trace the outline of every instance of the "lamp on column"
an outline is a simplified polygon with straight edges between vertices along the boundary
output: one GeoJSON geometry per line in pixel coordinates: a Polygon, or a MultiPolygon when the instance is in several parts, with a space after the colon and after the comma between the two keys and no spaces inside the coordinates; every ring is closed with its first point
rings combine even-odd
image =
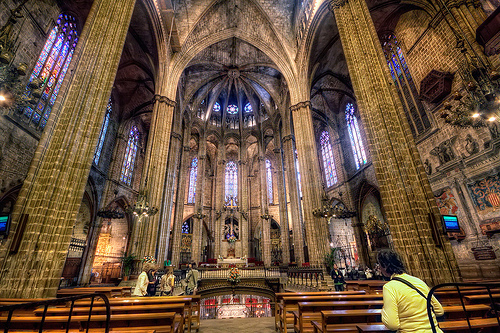
{"type": "Polygon", "coordinates": [[[273,216],[269,214],[269,213],[266,209],[265,214],[261,215],[261,218],[267,220],[271,219],[273,216]]]}
{"type": "Polygon", "coordinates": [[[201,220],[202,219],[206,217],[206,216],[204,213],[203,215],[200,209],[196,214],[193,215],[193,218],[201,220]]]}

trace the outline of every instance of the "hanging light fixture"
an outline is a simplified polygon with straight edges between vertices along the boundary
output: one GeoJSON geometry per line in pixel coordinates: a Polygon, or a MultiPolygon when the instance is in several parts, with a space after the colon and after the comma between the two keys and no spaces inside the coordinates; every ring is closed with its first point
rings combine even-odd
{"type": "MultiPolygon", "coordinates": [[[[107,219],[120,219],[125,217],[125,213],[118,211],[118,206],[116,206],[112,209],[108,205],[108,208],[99,210],[97,213],[97,216],[107,219]]],[[[118,193],[117,189],[114,191],[115,199],[116,201],[116,196],[118,193]]]]}
{"type": "Polygon", "coordinates": [[[145,192],[140,192],[138,196],[137,202],[133,205],[129,206],[126,208],[126,212],[131,213],[135,216],[139,218],[139,221],[144,217],[154,216],[158,211],[158,208],[154,207],[150,207],[145,192]]]}
{"type": "Polygon", "coordinates": [[[333,205],[325,194],[322,199],[322,206],[313,210],[313,215],[320,218],[326,218],[328,219],[332,217],[338,219],[346,219],[351,218],[356,216],[357,214],[356,212],[350,211],[347,208],[342,202],[342,194],[343,194],[340,190],[338,193],[339,197],[339,201],[333,205]]]}

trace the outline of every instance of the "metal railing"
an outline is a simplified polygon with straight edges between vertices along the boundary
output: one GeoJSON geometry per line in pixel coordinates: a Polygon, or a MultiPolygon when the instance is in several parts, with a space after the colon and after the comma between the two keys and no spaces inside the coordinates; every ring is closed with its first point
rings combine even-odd
{"type": "MultiPolygon", "coordinates": [[[[433,315],[433,311],[431,302],[435,291],[441,288],[451,287],[455,287],[458,294],[463,311],[464,311],[468,327],[470,332],[475,332],[470,322],[470,318],[469,314],[466,309],[466,305],[463,298],[464,296],[461,292],[460,287],[477,287],[478,289],[482,288],[486,289],[488,294],[491,306],[491,309],[495,315],[499,327],[500,325],[500,320],[499,313],[497,309],[497,305],[494,300],[493,294],[491,289],[500,288],[500,283],[446,283],[437,285],[430,290],[427,296],[427,311],[432,331],[435,333],[437,332],[436,326],[434,322],[433,315]]],[[[446,290],[450,292],[454,290],[450,289],[446,290]]]]}
{"type": "Polygon", "coordinates": [[[8,312],[7,322],[3,323],[0,323],[0,327],[4,325],[3,329],[4,333],[8,332],[11,325],[13,315],[16,310],[25,310],[38,308],[43,306],[44,308],[38,331],[42,333],[49,306],[54,305],[71,302],[68,318],[66,322],[66,333],[69,333],[71,320],[73,314],[74,304],[76,300],[90,298],[91,302],[89,308],[86,329],[87,333],[89,331],[94,301],[97,297],[103,300],[106,308],[106,312],[105,333],[109,333],[110,317],[111,313],[109,301],[105,294],[99,293],[93,293],[93,294],[73,296],[69,297],[25,303],[0,306],[0,312],[8,312]]]}
{"type": "MultiPolygon", "coordinates": [[[[286,271],[281,270],[280,267],[246,267],[244,268],[238,268],[239,273],[241,279],[250,278],[265,278],[263,279],[286,277],[286,271]]],[[[229,273],[232,268],[216,268],[212,267],[202,268],[200,266],[199,270],[201,279],[228,279],[229,273]]]]}

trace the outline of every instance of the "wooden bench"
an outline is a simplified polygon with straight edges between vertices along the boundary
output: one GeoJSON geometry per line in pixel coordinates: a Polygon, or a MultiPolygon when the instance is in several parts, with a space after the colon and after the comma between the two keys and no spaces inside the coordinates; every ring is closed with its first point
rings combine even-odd
{"type": "Polygon", "coordinates": [[[381,309],[354,309],[352,310],[337,310],[321,311],[322,316],[321,327],[321,332],[347,332],[358,333],[357,324],[381,324],[380,313],[381,315],[381,309]]]}
{"type": "MultiPolygon", "coordinates": [[[[478,295],[474,295],[464,296],[464,298],[468,304],[476,304],[480,303],[485,304],[489,304],[491,303],[490,296],[487,294],[482,294],[478,295]]],[[[494,293],[496,294],[492,294],[493,301],[500,301],[500,293],[494,293]]]]}
{"type": "Polygon", "coordinates": [[[294,321],[293,311],[298,311],[298,303],[307,301],[311,302],[322,301],[362,301],[381,300],[383,295],[367,294],[356,295],[343,294],[334,294],[336,295],[314,296],[293,296],[283,297],[283,302],[277,305],[280,307],[279,314],[280,312],[279,324],[279,328],[280,332],[288,332],[288,325],[293,326],[293,319],[294,321]]]}
{"type": "Polygon", "coordinates": [[[298,311],[293,311],[294,319],[294,328],[295,332],[313,332],[311,321],[322,321],[322,316],[321,311],[328,310],[342,310],[359,309],[382,308],[383,304],[383,300],[376,300],[372,301],[344,301],[310,302],[298,302],[298,311]]]}
{"type": "MultiPolygon", "coordinates": [[[[173,296],[151,297],[140,297],[114,298],[109,300],[110,306],[122,306],[129,305],[127,306],[148,305],[158,304],[179,303],[185,303],[185,323],[190,333],[192,329],[199,330],[200,320],[200,295],[193,295],[191,296],[173,296]]],[[[81,301],[76,301],[74,306],[90,306],[91,300],[83,300],[81,301]]],[[[94,301],[94,306],[104,305],[103,300],[94,301]]]]}
{"type": "Polygon", "coordinates": [[[364,291],[332,291],[330,292],[291,292],[277,293],[275,294],[276,298],[275,315],[275,329],[279,331],[280,319],[281,315],[282,317],[281,310],[284,307],[281,307],[278,305],[283,302],[283,297],[300,296],[314,296],[337,295],[361,295],[367,293],[364,291]]]}
{"type": "MultiPolygon", "coordinates": [[[[446,305],[450,305],[461,304],[460,300],[460,296],[465,297],[465,296],[488,295],[487,289],[483,288],[473,289],[466,289],[464,290],[460,289],[460,295],[456,289],[444,290],[440,289],[434,292],[434,296],[439,300],[441,304],[446,305]]],[[[500,289],[496,288],[491,290],[493,294],[498,294],[500,291],[500,289]]]]}
{"type": "Polygon", "coordinates": [[[59,289],[57,292],[57,298],[59,298],[77,295],[97,293],[101,293],[105,294],[108,298],[117,297],[127,297],[131,295],[132,286],[123,286],[121,287],[114,286],[110,287],[83,287],[75,288],[59,289]]]}
{"type": "MultiPolygon", "coordinates": [[[[110,316],[110,328],[121,331],[128,330],[153,330],[157,332],[181,333],[181,320],[179,315],[175,312],[162,312],[160,313],[136,313],[132,316],[129,314],[115,314],[110,316]]],[[[71,317],[69,325],[71,330],[84,330],[88,327],[94,329],[105,329],[106,315],[92,315],[89,319],[89,315],[76,315],[71,317]]],[[[39,330],[42,323],[43,316],[13,316],[10,321],[9,329],[13,329],[18,330],[22,329],[33,330],[39,330]]],[[[68,315],[64,316],[46,316],[43,325],[44,330],[59,329],[64,329],[68,321],[68,315]]],[[[0,329],[4,329],[8,318],[7,316],[0,316],[0,329]]]]}

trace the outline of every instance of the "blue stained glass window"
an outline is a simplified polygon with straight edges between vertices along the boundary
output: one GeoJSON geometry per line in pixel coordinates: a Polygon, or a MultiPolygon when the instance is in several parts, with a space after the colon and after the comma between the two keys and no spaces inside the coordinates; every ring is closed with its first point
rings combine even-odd
{"type": "Polygon", "coordinates": [[[321,152],[323,161],[327,188],[333,185],[337,182],[337,178],[334,158],[333,154],[330,140],[329,135],[327,131],[323,131],[320,137],[321,152]]]}
{"type": "MultiPolygon", "coordinates": [[[[42,85],[41,89],[43,93],[37,104],[37,108],[34,110],[30,107],[25,107],[23,113],[32,123],[37,125],[39,129],[43,129],[54,104],[61,85],[66,74],[78,39],[76,28],[76,21],[72,16],[60,14],[56,25],[51,31],[42,50],[31,75],[30,74],[29,83],[38,78],[42,81],[42,85]],[[42,116],[45,121],[39,121],[42,116]]],[[[24,96],[30,97],[31,93],[28,88],[24,96]]]]}
{"type": "Polygon", "coordinates": [[[298,155],[297,150],[295,150],[295,162],[296,168],[297,178],[299,193],[300,198],[302,198],[301,180],[300,170],[299,166],[298,155]]]}
{"type": "Polygon", "coordinates": [[[189,234],[191,233],[191,229],[190,224],[191,218],[185,221],[184,222],[181,227],[181,232],[184,234],[189,234]]]}
{"type": "Polygon", "coordinates": [[[111,99],[109,99],[106,109],[106,114],[100,131],[99,138],[96,150],[94,156],[94,164],[97,165],[99,161],[103,145],[106,135],[112,110],[112,106],[111,99]]]}
{"type": "Polygon", "coordinates": [[[213,112],[219,112],[221,108],[219,103],[217,102],[216,102],[213,107],[213,112]]]}
{"type": "Polygon", "coordinates": [[[229,114],[233,114],[233,115],[238,113],[238,107],[235,105],[228,105],[227,110],[227,111],[229,114]]]}
{"type": "Polygon", "coordinates": [[[252,107],[250,103],[247,103],[244,108],[244,111],[247,113],[249,113],[253,111],[252,107]]]}
{"type": "Polygon", "coordinates": [[[270,204],[274,203],[273,202],[273,187],[272,172],[272,168],[270,160],[266,160],[265,162],[266,166],[267,186],[268,194],[268,199],[270,204]]]}
{"type": "Polygon", "coordinates": [[[358,169],[363,165],[367,163],[366,155],[359,128],[357,119],[355,115],[355,106],[351,103],[347,103],[345,113],[349,136],[356,166],[356,169],[358,169]]]}
{"type": "Polygon", "coordinates": [[[120,180],[125,183],[129,185],[131,184],[135,161],[136,156],[139,142],[139,131],[135,125],[130,129],[127,145],[126,152],[124,158],[121,174],[120,180]]]}
{"type": "Polygon", "coordinates": [[[238,187],[238,169],[237,165],[234,161],[230,161],[226,163],[225,174],[225,201],[227,206],[231,204],[236,205],[237,201],[238,187]]]}
{"type": "Polygon", "coordinates": [[[196,156],[192,161],[190,171],[189,185],[188,198],[188,203],[195,203],[196,187],[197,178],[198,170],[198,159],[196,156]]]}

